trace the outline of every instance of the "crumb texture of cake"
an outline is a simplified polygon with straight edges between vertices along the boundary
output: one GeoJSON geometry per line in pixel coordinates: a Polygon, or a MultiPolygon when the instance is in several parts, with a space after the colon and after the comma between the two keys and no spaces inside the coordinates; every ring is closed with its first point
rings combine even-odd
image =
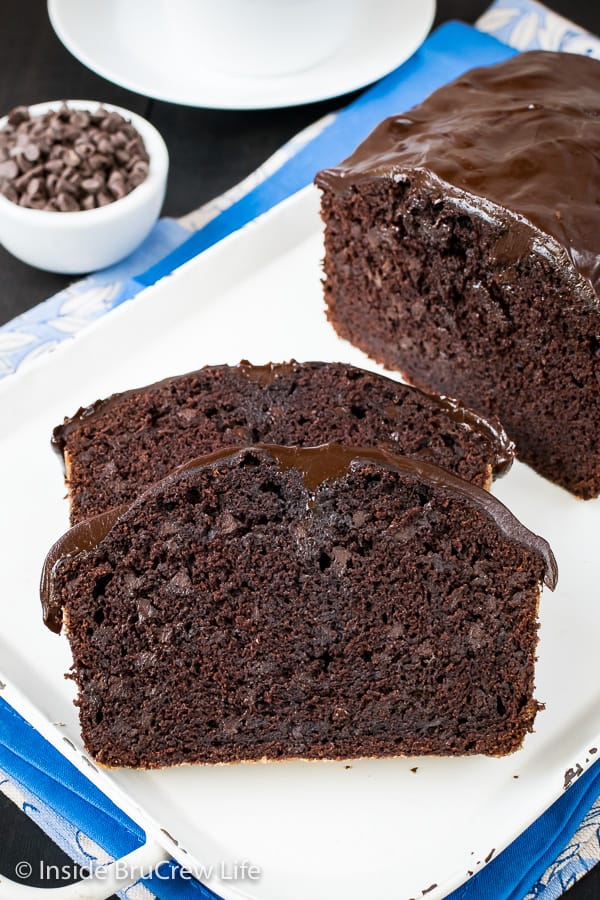
{"type": "Polygon", "coordinates": [[[480,485],[488,486],[493,477],[504,473],[512,463],[513,449],[498,421],[482,419],[451,400],[428,395],[396,381],[341,363],[291,363],[263,365],[213,366],[108,398],[78,413],[54,431],[53,443],[65,455],[72,523],[134,499],[145,488],[190,459],[227,446],[245,446],[259,442],[307,446],[332,442],[389,447],[400,453],[429,459],[480,485]]]}
{"type": "Polygon", "coordinates": [[[431,464],[378,450],[335,446],[307,449],[265,446],[223,451],[190,463],[144,492],[131,506],[75,526],[55,545],[47,560],[43,594],[46,622],[58,628],[62,611],[72,651],[82,733],[87,750],[100,762],[112,766],[157,767],[181,763],[215,763],[267,759],[328,759],[425,754],[507,754],[517,749],[532,726],[538,705],[533,696],[538,602],[542,580],[554,587],[557,568],[547,543],[526,529],[495,497],[431,464]]]}
{"type": "Polygon", "coordinates": [[[326,231],[325,288],[328,316],[337,332],[388,368],[400,370],[413,384],[458,397],[481,414],[498,416],[516,445],[517,455],[543,475],[586,499],[600,493],[600,204],[600,61],[570,54],[531,51],[494,66],[472,70],[430,96],[422,105],[381,123],[347,161],[318,175],[326,231]]]}

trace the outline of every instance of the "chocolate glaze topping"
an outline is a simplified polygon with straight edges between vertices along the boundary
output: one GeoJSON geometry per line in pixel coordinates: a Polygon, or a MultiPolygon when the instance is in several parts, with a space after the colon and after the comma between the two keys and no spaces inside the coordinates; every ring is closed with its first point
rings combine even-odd
{"type": "MultiPolygon", "coordinates": [[[[456,400],[450,397],[428,394],[429,398],[435,403],[453,420],[472,432],[479,434],[494,446],[496,451],[495,475],[500,477],[510,469],[514,458],[514,444],[508,437],[499,421],[491,417],[487,419],[464,407],[456,400]]],[[[97,401],[85,408],[81,407],[75,414],[53,430],[52,445],[59,454],[63,456],[69,434],[77,428],[81,422],[106,413],[123,398],[133,394],[146,393],[158,387],[177,380],[178,375],[146,386],[110,396],[106,399],[97,401]]],[[[286,363],[269,363],[265,365],[254,365],[243,359],[239,365],[240,372],[249,380],[264,386],[269,385],[279,377],[292,374],[297,363],[293,360],[286,363]]],[[[318,366],[323,364],[318,362],[300,364],[306,366],[318,366]]],[[[404,385],[411,391],[419,390],[409,385],[404,385]]]]}
{"type": "MultiPolygon", "coordinates": [[[[557,583],[558,571],[556,561],[549,545],[544,539],[528,530],[500,501],[483,489],[421,459],[397,456],[382,449],[343,446],[338,444],[328,444],[311,448],[287,447],[263,444],[245,448],[226,448],[192,460],[174,470],[167,479],[201,467],[216,466],[222,462],[235,462],[240,456],[262,451],[271,455],[283,470],[293,468],[301,472],[307,489],[314,493],[322,483],[341,477],[366,462],[427,480],[452,495],[465,497],[492,518],[506,537],[527,547],[543,559],[545,567],[545,583],[553,590],[557,583]]],[[[50,630],[59,634],[62,626],[62,609],[52,590],[52,572],[62,559],[92,550],[107,536],[118,520],[149,493],[159,490],[163,479],[143,494],[130,506],[121,506],[77,524],[62,536],[52,547],[45,560],[41,578],[40,591],[44,622],[50,630]]]]}
{"type": "Polygon", "coordinates": [[[79,523],[63,535],[51,548],[44,562],[41,576],[40,589],[44,623],[53,632],[60,633],[62,625],[62,608],[53,597],[52,582],[52,573],[55,566],[65,557],[71,557],[90,550],[97,546],[108,533],[119,517],[125,513],[129,507],[125,505],[112,509],[79,523]]]}
{"type": "Polygon", "coordinates": [[[450,185],[455,203],[463,203],[509,228],[496,246],[497,257],[510,262],[531,252],[534,247],[541,252],[566,252],[576,271],[589,281],[597,296],[600,290],[600,61],[574,54],[532,51],[493,66],[474,69],[437,91],[410,112],[384,120],[343,164],[320,172],[315,182],[321,187],[339,193],[368,178],[425,178],[431,190],[442,200],[450,185]]]}

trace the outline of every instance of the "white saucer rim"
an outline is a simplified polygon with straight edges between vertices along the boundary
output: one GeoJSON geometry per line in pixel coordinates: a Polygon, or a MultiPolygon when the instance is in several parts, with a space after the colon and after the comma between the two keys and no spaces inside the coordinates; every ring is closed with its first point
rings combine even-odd
{"type": "MultiPolygon", "coordinates": [[[[287,75],[277,80],[282,95],[268,100],[264,85],[274,86],[274,79],[262,77],[236,76],[231,75],[223,76],[231,84],[244,84],[243,98],[235,102],[228,100],[218,100],[218,95],[207,95],[193,99],[183,94],[176,97],[171,91],[164,93],[156,90],[156,85],[145,85],[103,63],[78,45],[77,36],[72,34],[64,20],[64,8],[69,6],[69,0],[46,0],[50,23],[59,40],[72,55],[93,72],[115,84],[137,94],[164,102],[195,108],[217,109],[234,111],[272,109],[305,105],[336,97],[365,87],[379,80],[411,57],[421,45],[431,29],[436,14],[436,0],[421,0],[417,5],[420,17],[417,35],[413,40],[403,46],[399,41],[400,50],[392,63],[388,53],[383,63],[362,69],[360,76],[341,80],[322,91],[307,90],[303,95],[301,88],[303,82],[312,81],[330,60],[326,60],[299,72],[287,75]],[[248,83],[256,85],[256,96],[248,97],[248,83]],[[292,84],[292,89],[286,93],[286,87],[292,84]]],[[[372,0],[363,0],[361,16],[365,16],[372,0]]],[[[383,0],[390,8],[398,6],[398,0],[383,0]]],[[[352,34],[357,32],[360,25],[360,15],[352,34]]]]}

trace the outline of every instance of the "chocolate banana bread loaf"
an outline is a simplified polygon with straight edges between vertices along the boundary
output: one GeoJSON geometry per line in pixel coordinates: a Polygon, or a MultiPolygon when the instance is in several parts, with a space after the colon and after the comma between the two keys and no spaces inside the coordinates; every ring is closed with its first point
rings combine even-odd
{"type": "Polygon", "coordinates": [[[518,456],[545,476],[585,499],[600,493],[600,129],[600,62],[587,57],[535,50],[497,65],[473,70],[431,95],[421,106],[382,122],[347,161],[318,175],[326,231],[325,290],[329,318],[337,332],[389,368],[398,369],[414,384],[456,397],[484,415],[498,415],[515,443],[518,456]]]}
{"type": "Polygon", "coordinates": [[[114,396],[77,413],[54,431],[53,441],[65,458],[73,523],[111,507],[133,500],[139,492],[190,458],[227,446],[243,446],[261,441],[280,444],[315,445],[335,441],[363,445],[385,445],[402,453],[429,459],[478,484],[487,486],[492,478],[506,471],[512,461],[512,447],[499,423],[476,416],[452,400],[429,396],[395,381],[344,364],[328,363],[294,363],[256,367],[244,362],[238,366],[214,366],[114,396]]]}
{"type": "Polygon", "coordinates": [[[147,490],[132,504],[77,525],[56,544],[46,562],[42,588],[46,623],[58,631],[63,614],[73,654],[82,734],[87,749],[104,765],[143,767],[265,759],[374,757],[410,754],[505,754],[517,749],[532,725],[538,704],[533,697],[538,598],[542,579],[553,588],[557,568],[547,543],[523,527],[502,504],[484,490],[422,460],[396,457],[382,450],[329,446],[307,449],[260,446],[241,450],[227,449],[189,463],[147,490]]]}

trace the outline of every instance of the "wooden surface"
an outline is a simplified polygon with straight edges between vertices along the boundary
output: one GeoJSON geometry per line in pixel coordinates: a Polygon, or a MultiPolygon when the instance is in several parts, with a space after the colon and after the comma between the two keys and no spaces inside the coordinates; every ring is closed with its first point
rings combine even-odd
{"type": "MultiPolygon", "coordinates": [[[[0,27],[0,115],[17,105],[59,98],[96,99],[120,105],[149,117],[167,141],[171,159],[171,169],[164,214],[179,217],[235,184],[252,171],[290,137],[322,115],[347,103],[354,95],[305,106],[271,111],[235,112],[195,109],[155,102],[118,87],[93,74],[68,54],[54,35],[47,18],[43,0],[1,0],[2,20],[0,27]]],[[[15,879],[15,864],[22,859],[32,863],[34,874],[26,883],[39,885],[39,861],[59,865],[67,860],[26,816],[0,794],[0,872],[15,879]]],[[[0,323],[9,320],[67,285],[70,279],[37,271],[15,260],[0,247],[0,323]]],[[[595,33],[600,35],[600,4],[595,0],[547,0],[547,5],[595,33]]],[[[453,17],[473,23],[489,4],[483,0],[439,0],[436,25],[453,17]]],[[[568,892],[569,900],[598,900],[600,896],[600,866],[596,868],[568,892]]]]}

